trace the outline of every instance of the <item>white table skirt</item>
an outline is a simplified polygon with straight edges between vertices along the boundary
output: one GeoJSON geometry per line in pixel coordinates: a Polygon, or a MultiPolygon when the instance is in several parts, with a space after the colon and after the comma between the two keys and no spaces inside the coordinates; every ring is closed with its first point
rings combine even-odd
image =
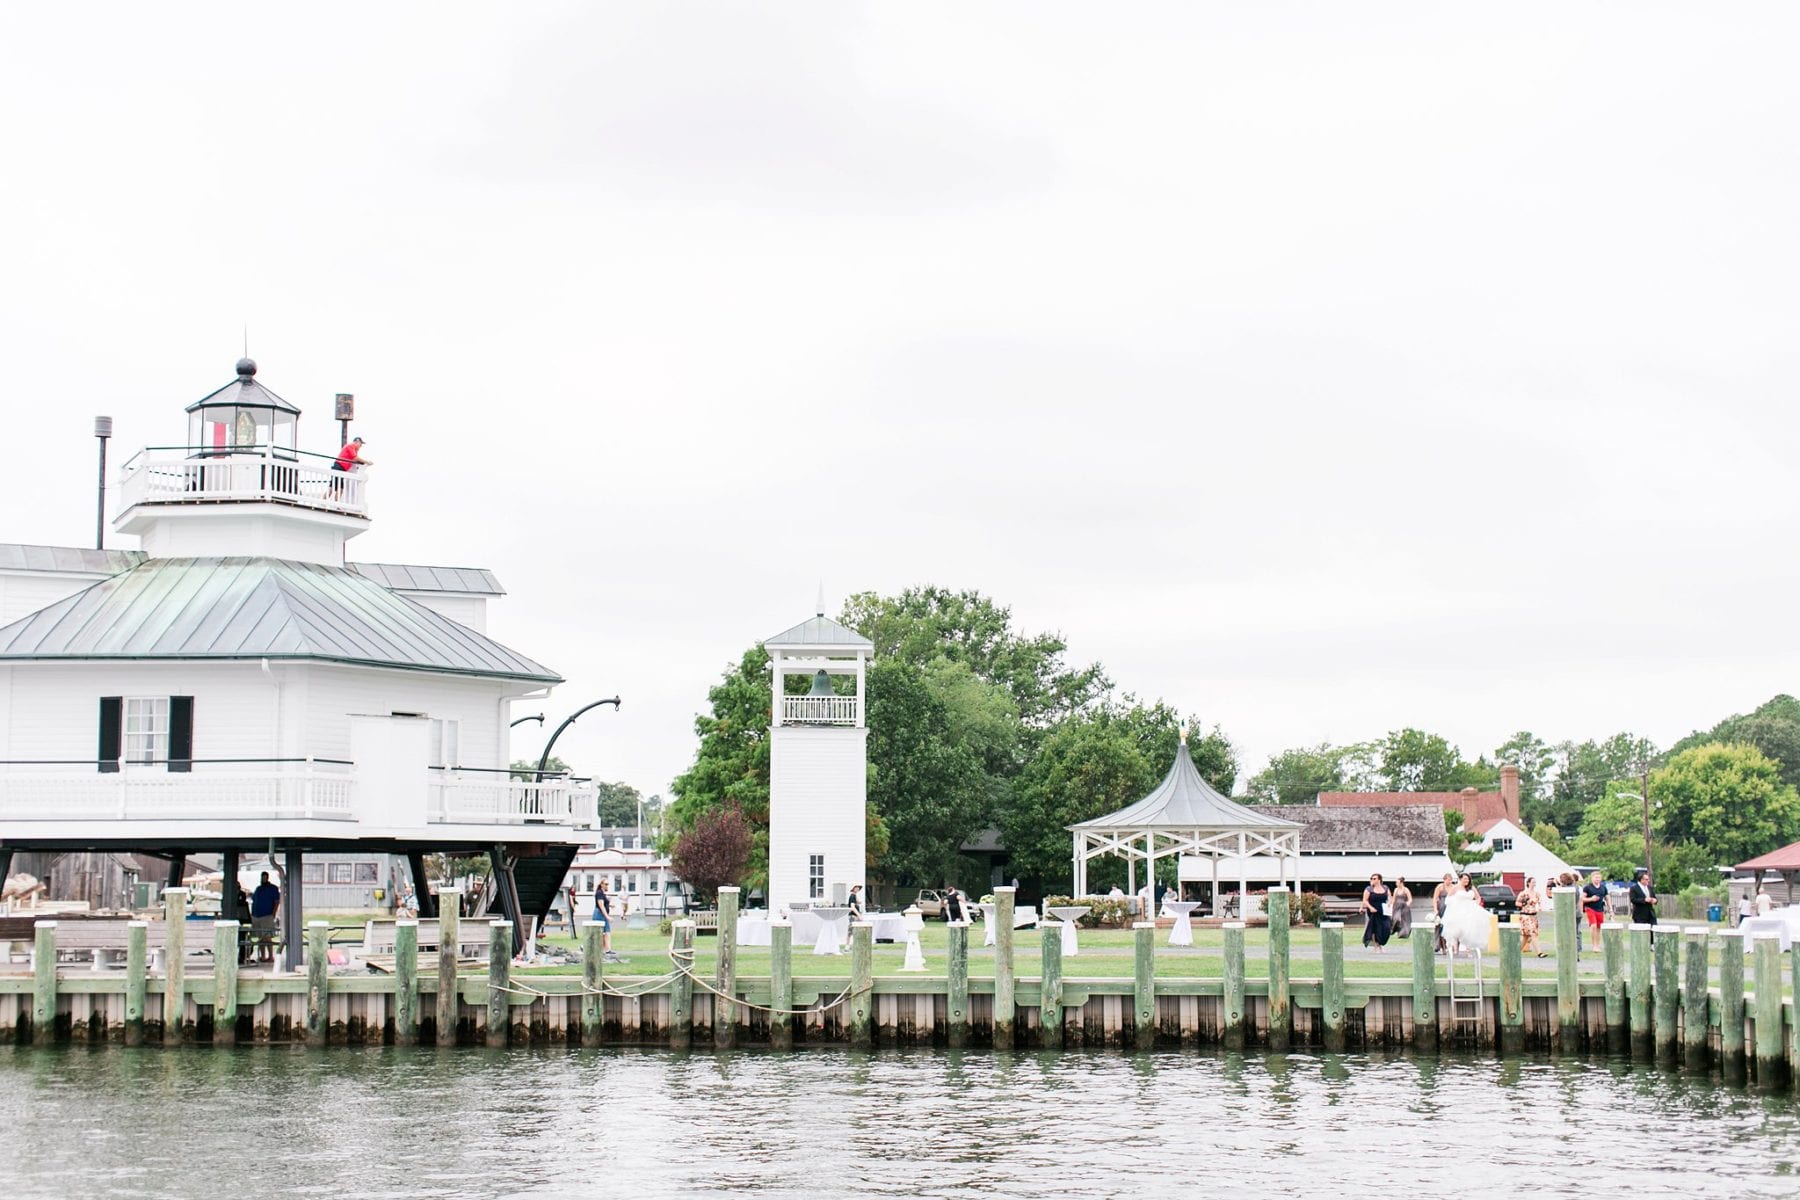
{"type": "Polygon", "coordinates": [[[737,944],[741,946],[771,946],[771,923],[767,913],[745,913],[740,917],[738,925],[737,944]]]}
{"type": "Polygon", "coordinates": [[[1796,935],[1796,917],[1800,917],[1800,912],[1796,912],[1793,918],[1787,915],[1791,910],[1776,910],[1765,916],[1753,916],[1742,921],[1739,928],[1747,940],[1756,935],[1775,934],[1779,936],[1781,949],[1786,952],[1791,949],[1796,935]]]}
{"type": "MultiPolygon", "coordinates": [[[[1014,920],[1014,929],[1032,926],[1038,923],[1038,916],[1034,906],[1015,907],[1014,920]]],[[[985,931],[984,944],[990,946],[997,944],[992,919],[992,905],[977,906],[983,915],[985,931]]]]}
{"type": "Polygon", "coordinates": [[[1167,945],[1189,947],[1193,945],[1191,914],[1199,905],[1194,902],[1166,902],[1165,907],[1174,914],[1175,918],[1167,945]]]}

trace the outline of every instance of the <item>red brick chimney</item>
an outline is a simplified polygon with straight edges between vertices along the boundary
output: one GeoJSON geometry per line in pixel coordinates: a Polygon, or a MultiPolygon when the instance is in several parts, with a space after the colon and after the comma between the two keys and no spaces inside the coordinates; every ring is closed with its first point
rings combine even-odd
{"type": "Polygon", "coordinates": [[[1520,809],[1520,797],[1519,774],[1517,766],[1512,764],[1502,764],[1500,768],[1500,792],[1502,803],[1507,819],[1523,828],[1520,809]]]}

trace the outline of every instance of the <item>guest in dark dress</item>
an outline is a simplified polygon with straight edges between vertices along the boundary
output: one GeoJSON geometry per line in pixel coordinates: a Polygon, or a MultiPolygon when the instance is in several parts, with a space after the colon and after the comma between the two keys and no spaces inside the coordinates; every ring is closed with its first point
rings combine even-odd
{"type": "Polygon", "coordinates": [[[1390,936],[1391,928],[1388,910],[1392,895],[1384,883],[1381,875],[1377,873],[1371,876],[1369,885],[1363,894],[1360,908],[1366,917],[1363,941],[1365,947],[1373,944],[1378,952],[1383,952],[1390,936]]]}
{"type": "Polygon", "coordinates": [[[1410,938],[1412,923],[1412,908],[1414,897],[1402,878],[1397,878],[1392,889],[1393,894],[1391,908],[1392,923],[1391,930],[1393,936],[1403,939],[1410,938]]]}

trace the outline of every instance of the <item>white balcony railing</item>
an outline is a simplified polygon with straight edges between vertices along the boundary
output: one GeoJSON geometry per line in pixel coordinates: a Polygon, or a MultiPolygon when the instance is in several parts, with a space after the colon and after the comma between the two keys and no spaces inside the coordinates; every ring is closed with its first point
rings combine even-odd
{"type": "Polygon", "coordinates": [[[565,824],[581,826],[594,825],[597,816],[596,795],[591,787],[563,779],[547,779],[541,782],[516,780],[496,775],[459,775],[451,771],[431,782],[428,819],[434,823],[565,824]]]}
{"type": "Polygon", "coordinates": [[[15,771],[0,772],[0,820],[305,819],[353,820],[353,778],[347,766],[298,763],[255,769],[211,769],[199,767],[190,772],[167,773],[160,768],[136,771],[128,767],[120,773],[15,771]]]}
{"type": "Polygon", "coordinates": [[[330,457],[264,446],[201,451],[183,447],[153,447],[140,451],[122,466],[119,491],[121,509],[140,504],[179,504],[256,501],[278,503],[357,516],[367,516],[367,481],[362,468],[337,472],[330,457]]]}
{"type": "Polygon", "coordinates": [[[860,703],[858,696],[821,696],[783,696],[782,724],[855,725],[859,723],[860,703]]]}

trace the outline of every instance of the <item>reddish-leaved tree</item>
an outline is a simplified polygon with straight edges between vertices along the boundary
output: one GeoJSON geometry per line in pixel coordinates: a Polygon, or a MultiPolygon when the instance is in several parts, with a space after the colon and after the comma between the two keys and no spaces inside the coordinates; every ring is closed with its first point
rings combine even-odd
{"type": "Polygon", "coordinates": [[[748,820],[737,804],[725,804],[697,817],[692,827],[677,838],[671,853],[671,864],[677,875],[693,889],[703,902],[711,905],[719,887],[738,883],[743,877],[751,856],[752,834],[748,820]]]}

